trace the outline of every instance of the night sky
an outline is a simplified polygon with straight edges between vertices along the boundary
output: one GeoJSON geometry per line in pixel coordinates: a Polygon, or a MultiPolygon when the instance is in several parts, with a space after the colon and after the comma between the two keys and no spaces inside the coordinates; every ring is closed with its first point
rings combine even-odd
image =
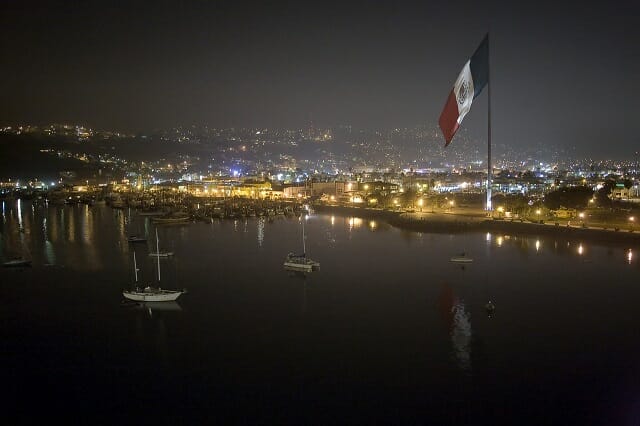
{"type": "MultiPolygon", "coordinates": [[[[195,124],[219,127],[307,127],[311,121],[317,127],[347,124],[371,130],[422,125],[435,126],[456,76],[489,29],[491,38],[493,141],[520,146],[539,144],[571,146],[584,153],[631,153],[640,149],[640,6],[634,1],[579,3],[575,6],[559,6],[560,2],[531,2],[508,6],[493,2],[470,1],[357,3],[307,2],[108,2],[74,1],[44,3],[8,0],[0,5],[0,93],[0,125],[74,122],[102,129],[141,131],[195,124]]],[[[462,123],[472,137],[486,138],[486,89],[462,123]]]]}

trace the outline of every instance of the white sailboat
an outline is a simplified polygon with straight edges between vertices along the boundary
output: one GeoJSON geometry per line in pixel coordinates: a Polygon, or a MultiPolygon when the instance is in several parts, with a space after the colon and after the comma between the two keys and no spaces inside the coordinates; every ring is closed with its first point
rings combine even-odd
{"type": "MultiPolygon", "coordinates": [[[[186,293],[186,289],[180,290],[168,290],[156,287],[147,286],[141,289],[137,284],[138,280],[136,275],[138,270],[134,251],[134,267],[136,284],[136,288],[132,291],[127,290],[123,291],[123,296],[127,299],[140,302],[168,302],[175,301],[181,294],[186,293]]],[[[157,257],[158,279],[158,283],[160,283],[160,256],[157,257]]],[[[159,252],[159,240],[156,228],[156,234],[157,252],[159,252]]]]}
{"type": "Polygon", "coordinates": [[[311,259],[307,257],[306,252],[306,239],[305,235],[304,226],[305,218],[303,217],[301,218],[302,224],[302,234],[303,250],[302,254],[289,253],[286,258],[284,264],[284,268],[290,270],[299,271],[310,272],[320,267],[320,263],[311,259]]]}

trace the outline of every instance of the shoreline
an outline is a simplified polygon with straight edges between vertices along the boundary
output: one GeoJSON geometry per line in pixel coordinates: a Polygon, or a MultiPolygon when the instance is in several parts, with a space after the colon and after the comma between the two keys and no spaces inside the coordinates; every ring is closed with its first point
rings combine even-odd
{"type": "Polygon", "coordinates": [[[419,232],[436,233],[494,232],[499,232],[512,235],[553,236],[599,242],[620,243],[640,243],[640,231],[631,232],[624,230],[619,230],[557,225],[553,224],[542,224],[524,221],[517,221],[489,219],[483,216],[448,213],[409,213],[345,206],[321,205],[313,205],[314,210],[325,213],[335,213],[352,215],[364,218],[380,219],[397,228],[419,232]]]}

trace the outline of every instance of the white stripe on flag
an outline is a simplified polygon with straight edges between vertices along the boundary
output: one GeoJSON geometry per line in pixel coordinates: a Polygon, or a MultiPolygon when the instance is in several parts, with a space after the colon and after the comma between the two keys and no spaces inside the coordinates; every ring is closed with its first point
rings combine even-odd
{"type": "Polygon", "coordinates": [[[474,95],[474,86],[470,66],[470,59],[465,65],[459,75],[454,85],[454,93],[456,98],[459,115],[457,121],[459,125],[465,116],[470,110],[474,95]]]}

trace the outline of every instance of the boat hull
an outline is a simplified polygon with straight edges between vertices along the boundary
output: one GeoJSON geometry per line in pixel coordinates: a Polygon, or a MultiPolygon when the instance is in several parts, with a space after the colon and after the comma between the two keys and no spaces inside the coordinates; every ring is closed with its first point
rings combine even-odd
{"type": "Polygon", "coordinates": [[[3,267],[22,267],[31,266],[31,260],[15,260],[11,261],[8,261],[4,263],[3,262],[3,267]]]}
{"type": "Polygon", "coordinates": [[[187,224],[192,220],[188,217],[172,218],[165,218],[155,217],[151,219],[154,224],[187,224]]]}
{"type": "Polygon", "coordinates": [[[319,269],[320,263],[305,257],[289,256],[284,263],[284,268],[289,270],[293,270],[309,272],[319,269]]]}
{"type": "Polygon", "coordinates": [[[162,252],[160,253],[149,253],[148,256],[151,257],[157,257],[164,258],[168,257],[173,256],[173,252],[162,252]]]}
{"type": "Polygon", "coordinates": [[[313,265],[309,264],[303,264],[291,262],[284,262],[284,268],[290,270],[309,272],[313,271],[313,265]]]}
{"type": "Polygon", "coordinates": [[[180,295],[183,294],[183,291],[173,290],[168,290],[156,289],[150,290],[144,289],[146,290],[132,291],[123,291],[123,296],[127,299],[140,302],[168,302],[177,300],[180,295]]]}
{"type": "Polygon", "coordinates": [[[450,260],[450,262],[459,263],[472,263],[473,261],[473,259],[464,257],[452,257],[450,260]]]}

